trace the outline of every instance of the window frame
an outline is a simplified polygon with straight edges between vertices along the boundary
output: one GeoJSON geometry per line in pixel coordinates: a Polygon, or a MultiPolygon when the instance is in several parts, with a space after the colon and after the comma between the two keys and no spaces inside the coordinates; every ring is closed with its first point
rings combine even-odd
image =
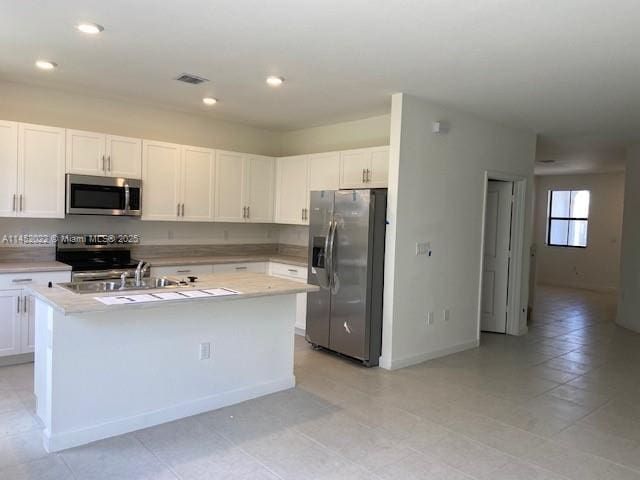
{"type": "MultiPolygon", "coordinates": [[[[548,192],[548,204],[547,227],[547,246],[553,247],[586,249],[588,247],[589,239],[588,229],[589,221],[589,216],[585,217],[556,217],[552,216],[553,198],[553,192],[569,192],[569,212],[571,212],[572,193],[585,190],[589,192],[589,212],[590,214],[591,200],[591,191],[586,189],[574,190],[568,190],[564,189],[560,190],[556,190],[550,189],[548,192]],[[587,224],[587,241],[585,246],[578,245],[561,244],[551,243],[551,224],[553,220],[562,220],[570,222],[573,221],[585,221],[587,224]]],[[[567,243],[568,241],[568,232],[567,234],[567,243]]]]}

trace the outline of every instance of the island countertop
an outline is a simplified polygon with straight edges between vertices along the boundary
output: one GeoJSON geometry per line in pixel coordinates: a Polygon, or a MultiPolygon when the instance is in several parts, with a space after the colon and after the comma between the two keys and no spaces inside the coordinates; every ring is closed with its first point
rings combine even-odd
{"type": "Polygon", "coordinates": [[[52,287],[33,285],[28,287],[33,295],[47,303],[60,312],[66,315],[97,312],[109,312],[126,309],[155,308],[185,303],[226,301],[246,298],[303,293],[317,291],[318,287],[311,285],[258,273],[244,272],[240,273],[232,272],[205,275],[201,275],[196,282],[184,286],[169,288],[101,292],[80,294],[72,292],[58,285],[52,287]],[[240,292],[239,294],[224,296],[215,296],[196,298],[188,298],[177,300],[165,300],[154,302],[108,305],[99,301],[94,297],[114,297],[118,296],[194,290],[214,289],[215,288],[226,288],[240,292]]]}

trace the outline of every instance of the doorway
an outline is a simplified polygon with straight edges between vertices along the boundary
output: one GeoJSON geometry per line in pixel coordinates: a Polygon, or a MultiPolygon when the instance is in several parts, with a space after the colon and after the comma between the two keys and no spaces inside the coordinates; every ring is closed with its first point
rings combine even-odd
{"type": "Polygon", "coordinates": [[[484,246],[482,281],[480,330],[485,332],[502,333],[507,333],[509,286],[511,255],[511,240],[513,213],[514,181],[488,179],[487,186],[485,207],[484,246]]]}

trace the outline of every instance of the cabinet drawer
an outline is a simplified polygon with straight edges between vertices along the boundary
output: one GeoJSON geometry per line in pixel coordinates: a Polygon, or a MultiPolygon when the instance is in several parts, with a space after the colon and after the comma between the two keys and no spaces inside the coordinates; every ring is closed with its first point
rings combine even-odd
{"type": "Polygon", "coordinates": [[[307,268],[293,265],[271,262],[270,265],[270,275],[276,276],[300,280],[306,282],[307,278],[307,268]]]}
{"type": "Polygon", "coordinates": [[[214,273],[221,273],[226,272],[241,271],[257,273],[266,273],[266,262],[246,262],[244,263],[238,263],[222,264],[214,265],[213,269],[214,273]]]}
{"type": "Polygon", "coordinates": [[[20,289],[26,286],[33,285],[45,285],[49,282],[56,283],[71,282],[71,271],[58,271],[56,272],[37,272],[0,274],[0,289],[20,289]]]}
{"type": "Polygon", "coordinates": [[[189,275],[212,274],[212,265],[182,265],[180,266],[152,267],[150,272],[151,276],[158,277],[166,276],[185,277],[189,275]]]}

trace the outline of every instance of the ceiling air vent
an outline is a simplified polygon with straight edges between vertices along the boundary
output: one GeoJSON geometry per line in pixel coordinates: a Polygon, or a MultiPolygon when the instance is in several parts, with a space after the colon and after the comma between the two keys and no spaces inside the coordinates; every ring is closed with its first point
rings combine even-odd
{"type": "Polygon", "coordinates": [[[186,73],[183,73],[176,77],[175,80],[190,84],[197,85],[209,81],[208,79],[194,75],[186,73]]]}

